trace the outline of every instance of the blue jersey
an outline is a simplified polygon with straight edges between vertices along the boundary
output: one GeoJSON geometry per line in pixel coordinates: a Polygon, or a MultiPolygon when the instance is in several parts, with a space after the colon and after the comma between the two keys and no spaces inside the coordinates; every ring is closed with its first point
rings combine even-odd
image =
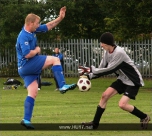
{"type": "Polygon", "coordinates": [[[24,57],[31,51],[29,50],[34,50],[37,45],[37,40],[36,33],[43,32],[47,32],[48,30],[47,26],[46,25],[45,23],[44,25],[40,25],[36,30],[37,31],[33,32],[32,33],[25,30],[23,26],[23,28],[19,34],[17,39],[16,48],[18,63],[18,67],[23,67],[21,66],[25,65],[28,60],[28,59],[24,57]]]}

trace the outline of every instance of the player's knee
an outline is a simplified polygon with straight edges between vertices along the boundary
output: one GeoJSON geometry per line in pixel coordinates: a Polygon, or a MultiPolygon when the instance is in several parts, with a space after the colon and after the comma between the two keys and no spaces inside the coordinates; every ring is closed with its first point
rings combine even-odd
{"type": "Polygon", "coordinates": [[[109,94],[105,92],[102,94],[102,100],[103,100],[107,101],[109,98],[109,94]]]}
{"type": "Polygon", "coordinates": [[[57,57],[52,56],[48,56],[47,59],[47,65],[53,65],[60,64],[60,59],[57,57]]]}
{"type": "Polygon", "coordinates": [[[38,93],[38,91],[35,91],[34,95],[33,93],[34,97],[35,99],[38,93]]]}
{"type": "Polygon", "coordinates": [[[35,93],[30,94],[32,98],[34,98],[35,99],[37,95],[37,92],[33,92],[35,93]]]}
{"type": "Polygon", "coordinates": [[[51,59],[53,60],[53,63],[58,62],[60,62],[60,59],[57,57],[53,57],[53,55],[51,59]]]}
{"type": "Polygon", "coordinates": [[[31,90],[33,91],[29,90],[28,91],[28,96],[29,96],[35,99],[38,93],[38,90],[31,90]]]}
{"type": "Polygon", "coordinates": [[[59,61],[61,60],[57,57],[53,57],[53,60],[55,61],[59,61]]]}
{"type": "Polygon", "coordinates": [[[126,109],[126,103],[122,102],[121,100],[119,103],[119,107],[124,110],[126,109]]]}
{"type": "Polygon", "coordinates": [[[60,61],[58,57],[51,56],[47,56],[47,60],[46,58],[47,62],[51,62],[60,61]]]}

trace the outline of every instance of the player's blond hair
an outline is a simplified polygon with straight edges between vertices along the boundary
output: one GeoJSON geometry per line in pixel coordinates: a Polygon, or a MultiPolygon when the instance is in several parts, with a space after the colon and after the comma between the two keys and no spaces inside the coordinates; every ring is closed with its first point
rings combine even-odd
{"type": "Polygon", "coordinates": [[[32,23],[35,22],[36,19],[40,19],[39,20],[41,19],[38,15],[31,13],[27,15],[25,19],[25,24],[29,24],[31,21],[32,23]]]}

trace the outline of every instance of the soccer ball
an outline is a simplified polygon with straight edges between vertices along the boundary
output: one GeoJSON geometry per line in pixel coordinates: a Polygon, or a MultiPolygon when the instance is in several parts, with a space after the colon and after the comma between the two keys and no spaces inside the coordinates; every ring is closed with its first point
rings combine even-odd
{"type": "Polygon", "coordinates": [[[91,87],[91,81],[86,78],[82,77],[78,80],[77,85],[78,87],[81,92],[89,91],[91,87]]]}

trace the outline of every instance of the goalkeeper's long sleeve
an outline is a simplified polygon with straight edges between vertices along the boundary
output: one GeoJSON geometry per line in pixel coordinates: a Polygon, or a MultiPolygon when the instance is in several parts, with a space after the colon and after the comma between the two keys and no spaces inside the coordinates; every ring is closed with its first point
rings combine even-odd
{"type": "Polygon", "coordinates": [[[113,52],[114,53],[105,52],[104,57],[103,56],[104,61],[104,63],[102,59],[102,64],[97,68],[93,66],[91,66],[92,73],[89,74],[90,79],[96,78],[101,76],[110,74],[115,73],[117,74],[118,78],[119,79],[125,84],[132,86],[144,86],[144,83],[142,77],[140,73],[136,67],[133,62],[126,53],[121,47],[117,46],[113,52]],[[100,67],[103,66],[107,66],[103,68],[100,67]]]}

